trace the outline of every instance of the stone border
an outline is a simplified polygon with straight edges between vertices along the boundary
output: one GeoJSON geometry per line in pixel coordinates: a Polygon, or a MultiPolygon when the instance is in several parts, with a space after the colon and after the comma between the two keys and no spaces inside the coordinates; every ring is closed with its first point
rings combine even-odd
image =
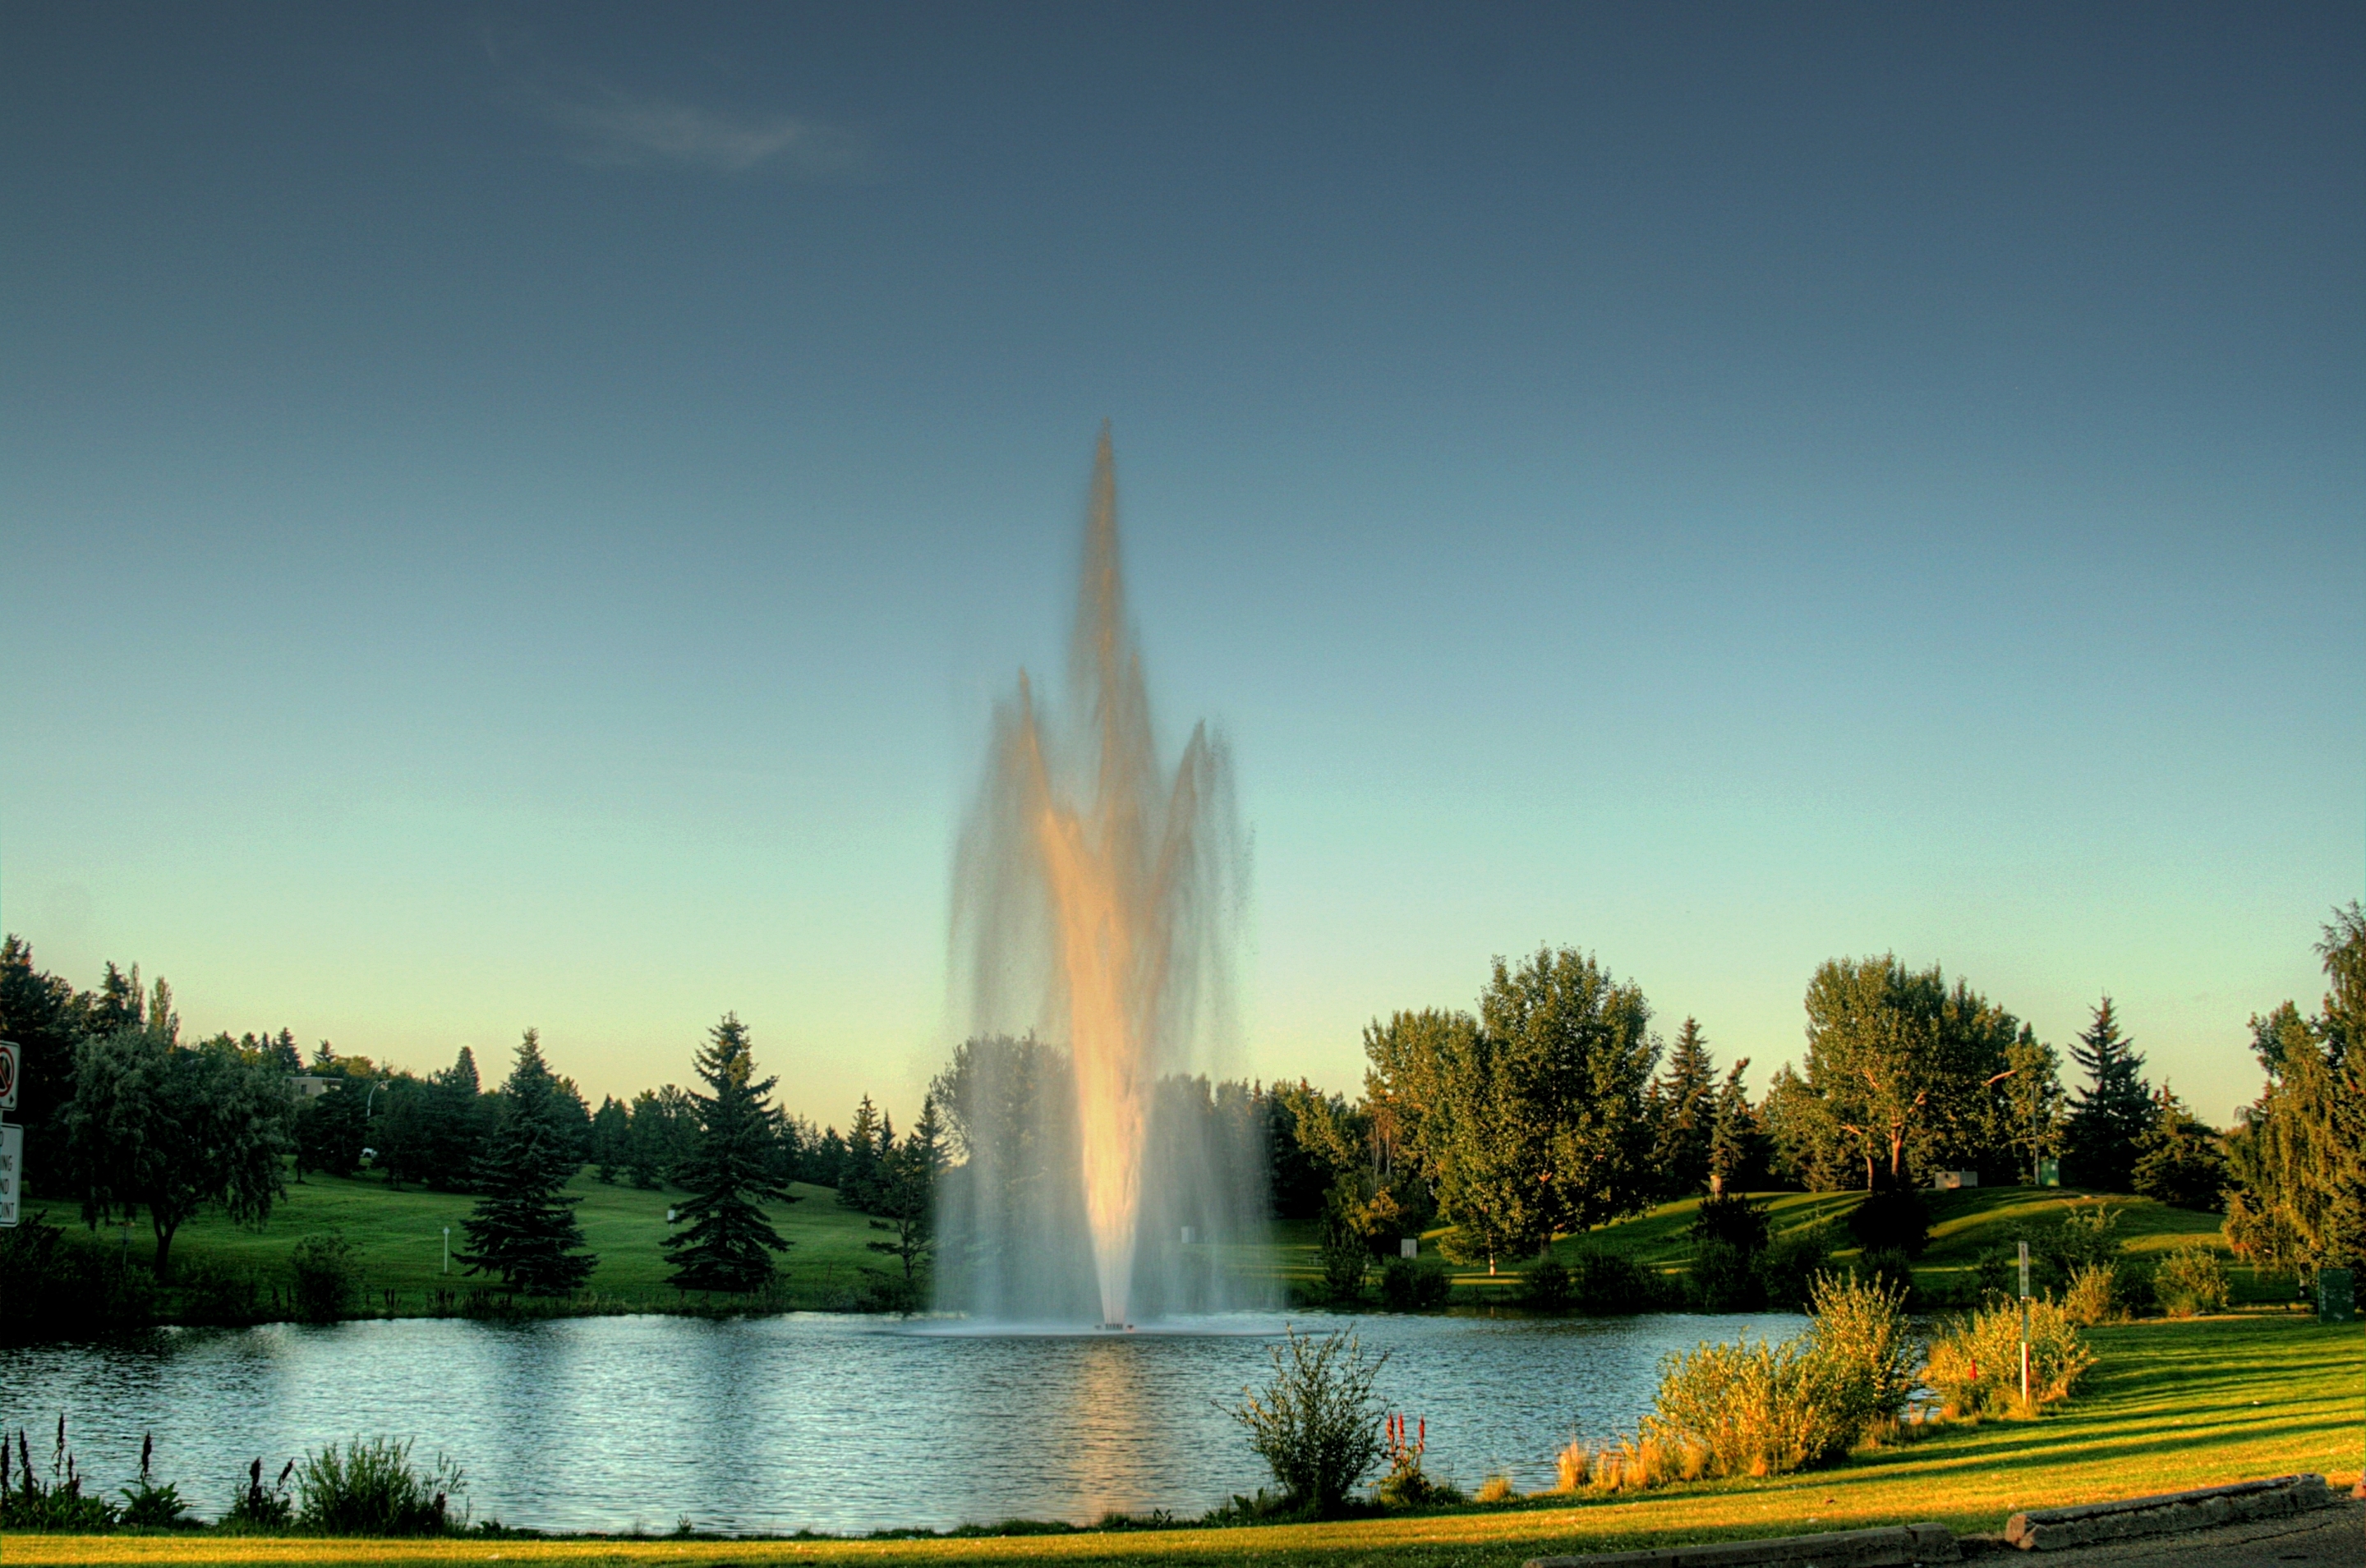
{"type": "Polygon", "coordinates": [[[1908,1568],[1961,1561],[1958,1545],[1944,1525],[1919,1523],[1907,1526],[1580,1555],[1551,1556],[1529,1560],[1524,1568],[1760,1568],[1763,1565],[1781,1565],[1785,1568],[1908,1568]]]}
{"type": "Polygon", "coordinates": [[[2045,1551],[2291,1515],[2330,1505],[2334,1500],[2321,1474],[2296,1474],[2262,1481],[2152,1495],[2108,1503],[2017,1512],[2006,1519],[2004,1541],[2023,1551],[2045,1551]]]}

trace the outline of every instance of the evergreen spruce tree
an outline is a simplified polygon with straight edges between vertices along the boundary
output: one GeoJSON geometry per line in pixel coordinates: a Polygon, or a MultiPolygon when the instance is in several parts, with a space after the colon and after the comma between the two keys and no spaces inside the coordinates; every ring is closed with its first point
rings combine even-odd
{"type": "Polygon", "coordinates": [[[1709,1114],[1705,1158],[1707,1190],[1713,1198],[1723,1198],[1743,1190],[1764,1168],[1763,1137],[1742,1080],[1750,1061],[1745,1056],[1732,1066],[1717,1093],[1709,1114]]]}
{"type": "Polygon", "coordinates": [[[1664,1071],[1652,1086],[1655,1103],[1653,1163],[1659,1192],[1667,1197],[1689,1196],[1700,1190],[1710,1179],[1710,1147],[1717,1097],[1714,1066],[1706,1039],[1696,1020],[1687,1016],[1672,1044],[1664,1071]]]}
{"type": "Polygon", "coordinates": [[[433,1074],[429,1081],[426,1112],[428,1124],[424,1162],[429,1183],[451,1190],[468,1190],[487,1120],[480,1106],[481,1084],[471,1049],[463,1044],[452,1066],[433,1074]]]}
{"type": "Polygon", "coordinates": [[[2154,1096],[2154,1121],[2139,1140],[2132,1174],[2132,1191],[2175,1206],[2206,1212],[2220,1210],[2227,1176],[2227,1163],[2218,1133],[2201,1122],[2165,1082],[2154,1096]]]}
{"type": "Polygon", "coordinates": [[[2157,1118],[2149,1088],[2143,1076],[2143,1057],[2121,1032],[2111,998],[2106,995],[2093,1011],[2092,1021],[2070,1048],[2071,1056],[2088,1075],[2090,1082],[2075,1096],[2065,1129],[2067,1180],[2088,1189],[2124,1192],[2130,1190],[2139,1141],[2157,1118]]]}
{"type": "Polygon", "coordinates": [[[880,1125],[878,1113],[869,1094],[862,1095],[845,1139],[845,1150],[839,1171],[838,1190],[841,1203],[862,1212],[870,1212],[875,1202],[880,1156],[879,1140],[880,1125]]]}
{"type": "Polygon", "coordinates": [[[761,1288],[773,1275],[772,1256],[789,1246],[771,1225],[761,1204],[796,1201],[779,1177],[774,1158],[779,1114],[766,1100],[777,1078],[756,1079],[748,1031],[734,1014],[726,1014],[694,1059],[694,1068],[712,1093],[692,1095],[699,1133],[691,1152],[675,1167],[674,1177],[689,1194],[677,1207],[677,1224],[687,1227],[667,1237],[662,1246],[675,1269],[669,1281],[685,1290],[746,1292],[761,1288]]]}
{"type": "Polygon", "coordinates": [[[878,1218],[872,1220],[871,1228],[889,1233],[889,1240],[868,1242],[869,1250],[897,1258],[903,1269],[901,1294],[906,1302],[916,1303],[934,1243],[935,1190],[943,1165],[942,1131],[932,1095],[925,1100],[921,1116],[900,1145],[894,1145],[882,1159],[878,1185],[878,1218]]]}
{"type": "Polygon", "coordinates": [[[543,1294],[563,1294],[579,1287],[596,1266],[597,1257],[582,1250],[583,1236],[572,1211],[579,1200],[562,1191],[580,1166],[573,1130],[568,1123],[574,1108],[560,1101],[557,1083],[540,1052],[537,1032],[528,1029],[517,1051],[514,1067],[503,1089],[498,1122],[474,1163],[473,1180],[479,1196],[471,1216],[463,1222],[468,1246],[460,1255],[468,1273],[497,1273],[508,1288],[543,1294]]]}
{"type": "Polygon", "coordinates": [[[597,1179],[603,1184],[614,1184],[619,1169],[626,1164],[630,1154],[630,1124],[628,1108],[609,1095],[592,1118],[587,1156],[597,1168],[597,1179]]]}

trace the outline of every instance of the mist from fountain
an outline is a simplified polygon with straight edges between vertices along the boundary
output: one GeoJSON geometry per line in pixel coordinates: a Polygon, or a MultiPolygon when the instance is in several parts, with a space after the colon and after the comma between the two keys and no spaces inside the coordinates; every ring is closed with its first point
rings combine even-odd
{"type": "Polygon", "coordinates": [[[997,705],[984,780],[962,841],[955,874],[954,954],[975,1032],[938,1087],[963,1164],[946,1181],[940,1222],[939,1303],[987,1316],[1057,1320],[1094,1311],[1102,1325],[1125,1325],[1147,1304],[1162,1311],[1227,1304],[1208,1249],[1222,1238],[1242,1239],[1262,1221],[1264,1170],[1247,1112],[1186,1077],[1229,1031],[1229,973],[1243,862],[1222,738],[1197,725],[1171,773],[1158,760],[1139,649],[1125,613],[1111,445],[1105,426],[1095,452],[1065,715],[1049,714],[1022,671],[1015,696],[997,705]]]}

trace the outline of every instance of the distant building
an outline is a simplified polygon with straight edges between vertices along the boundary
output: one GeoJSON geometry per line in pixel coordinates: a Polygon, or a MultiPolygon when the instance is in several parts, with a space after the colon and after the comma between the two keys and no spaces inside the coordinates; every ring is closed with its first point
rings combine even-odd
{"type": "Polygon", "coordinates": [[[1933,1190],[1954,1190],[1978,1187],[1978,1176],[1976,1170],[1944,1170],[1933,1173],[1931,1184],[1933,1190]]]}
{"type": "Polygon", "coordinates": [[[299,1101],[310,1100],[328,1092],[332,1087],[345,1080],[341,1077],[300,1074],[289,1076],[288,1081],[290,1096],[299,1101]]]}

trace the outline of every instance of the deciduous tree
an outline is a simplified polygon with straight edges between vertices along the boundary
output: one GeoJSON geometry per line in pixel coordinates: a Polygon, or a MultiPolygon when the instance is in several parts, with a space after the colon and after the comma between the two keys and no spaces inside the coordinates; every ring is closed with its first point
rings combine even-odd
{"type": "Polygon", "coordinates": [[[143,1023],[86,1039],[77,1047],[74,1094],[61,1118],[88,1223],[145,1211],[152,1229],[154,1271],[160,1281],[169,1277],[170,1248],[176,1231],[202,1204],[219,1201],[236,1221],[260,1225],[283,1190],[280,1157],[287,1145],[287,1100],[280,1075],[241,1058],[234,1047],[182,1047],[163,981],[143,1023]]]}

